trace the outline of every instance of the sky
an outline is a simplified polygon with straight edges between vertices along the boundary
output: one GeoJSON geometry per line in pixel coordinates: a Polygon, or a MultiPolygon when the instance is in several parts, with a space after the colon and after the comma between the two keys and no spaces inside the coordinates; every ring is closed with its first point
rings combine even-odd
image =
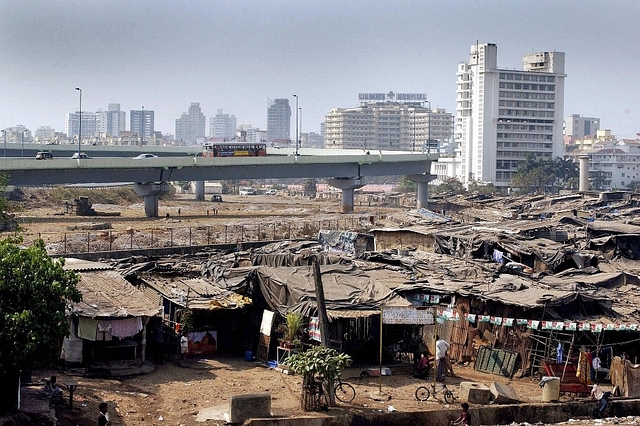
{"type": "Polygon", "coordinates": [[[640,63],[640,41],[637,30],[640,2],[633,0],[494,0],[265,0],[1,0],[0,13],[0,129],[23,124],[33,132],[40,126],[49,126],[63,132],[65,114],[79,109],[79,86],[82,90],[82,111],[106,110],[109,103],[119,103],[124,111],[144,109],[155,111],[155,130],[174,134],[176,121],[192,102],[199,102],[207,120],[220,109],[237,117],[237,123],[266,129],[268,99],[288,98],[294,108],[297,93],[302,111],[302,132],[320,132],[320,124],[331,109],[358,106],[358,92],[393,92],[426,93],[433,107],[441,107],[455,113],[456,65],[468,59],[471,44],[489,42],[498,45],[498,68],[522,69],[522,54],[556,50],[566,53],[565,117],[573,114],[601,118],[601,126],[620,138],[633,138],[640,129],[640,89],[637,73],[640,63]]]}

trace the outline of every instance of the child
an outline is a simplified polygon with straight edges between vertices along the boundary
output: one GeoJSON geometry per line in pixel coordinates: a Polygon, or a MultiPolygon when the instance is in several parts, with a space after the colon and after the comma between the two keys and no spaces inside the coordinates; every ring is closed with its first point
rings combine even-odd
{"type": "Polygon", "coordinates": [[[450,423],[451,426],[470,426],[471,424],[471,417],[469,413],[468,412],[469,406],[467,402],[461,404],[462,411],[461,412],[459,417],[455,420],[450,423]]]}
{"type": "Polygon", "coordinates": [[[180,357],[181,361],[185,360],[188,350],[188,339],[186,335],[186,333],[182,332],[180,340],[180,351],[181,355],[180,357]]]}
{"type": "Polygon", "coordinates": [[[100,412],[98,418],[98,426],[107,426],[111,425],[108,413],[108,404],[105,402],[103,402],[99,404],[99,410],[100,412]]]}

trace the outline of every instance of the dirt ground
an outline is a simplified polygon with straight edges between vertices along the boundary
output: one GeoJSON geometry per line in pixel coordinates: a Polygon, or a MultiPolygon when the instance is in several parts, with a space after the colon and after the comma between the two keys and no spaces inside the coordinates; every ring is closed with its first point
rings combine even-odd
{"type": "MultiPolygon", "coordinates": [[[[169,363],[157,366],[156,372],[117,380],[79,377],[53,371],[41,371],[33,376],[34,382],[51,374],[57,374],[59,384],[69,380],[77,382],[79,386],[74,395],[74,408],[70,409],[64,404],[57,406],[57,414],[62,426],[95,424],[99,402],[106,401],[109,405],[113,425],[189,425],[204,420],[203,415],[206,411],[210,417],[222,419],[222,414],[228,411],[229,398],[233,395],[267,392],[271,394],[273,415],[285,417],[298,416],[322,416],[339,414],[347,411],[365,412],[395,410],[407,412],[440,409],[446,405],[439,394],[437,399],[430,398],[427,402],[417,401],[414,395],[415,389],[426,382],[404,372],[389,376],[360,378],[363,368],[350,368],[343,373],[343,379],[355,387],[357,396],[351,404],[342,404],[325,412],[303,412],[300,401],[302,380],[300,375],[288,375],[267,367],[259,362],[248,362],[241,358],[219,357],[190,359],[182,366],[169,363]],[[386,401],[374,400],[380,390],[390,398],[386,401]]],[[[512,379],[475,371],[469,366],[457,366],[455,370],[458,377],[447,378],[447,385],[457,395],[459,382],[464,381],[479,381],[489,386],[493,381],[511,385],[523,402],[540,402],[542,392],[536,381],[529,379],[512,379]]],[[[218,420],[206,420],[205,424],[216,425],[225,423],[218,420]]],[[[459,409],[455,402],[451,407],[453,417],[459,409]]]]}

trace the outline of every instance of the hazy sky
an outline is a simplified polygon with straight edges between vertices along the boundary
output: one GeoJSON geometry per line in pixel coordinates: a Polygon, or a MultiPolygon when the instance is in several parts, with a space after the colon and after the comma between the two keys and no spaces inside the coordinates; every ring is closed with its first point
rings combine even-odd
{"type": "Polygon", "coordinates": [[[78,87],[83,88],[83,111],[107,110],[108,103],[119,103],[124,111],[139,108],[155,110],[155,130],[175,133],[175,121],[194,102],[199,102],[207,120],[220,108],[237,117],[237,124],[247,124],[266,129],[267,99],[288,97],[293,107],[296,93],[303,111],[302,132],[319,131],[325,114],[335,107],[356,107],[358,92],[426,92],[432,104],[454,112],[456,64],[467,60],[471,43],[497,43],[499,68],[521,69],[523,53],[557,50],[566,52],[565,116],[572,114],[601,118],[601,125],[619,137],[632,138],[640,128],[640,85],[637,77],[640,60],[640,38],[637,33],[640,2],[599,0],[460,1],[402,0],[104,0],[1,0],[0,11],[0,129],[21,124],[33,131],[42,124],[63,132],[65,113],[78,110],[78,87]]]}

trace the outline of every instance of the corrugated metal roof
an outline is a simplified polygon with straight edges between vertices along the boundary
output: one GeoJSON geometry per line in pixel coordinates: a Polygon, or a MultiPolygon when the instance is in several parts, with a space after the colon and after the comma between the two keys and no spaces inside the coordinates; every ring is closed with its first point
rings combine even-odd
{"type": "Polygon", "coordinates": [[[105,318],[114,317],[122,318],[132,316],[154,316],[158,314],[161,308],[128,282],[121,275],[114,271],[92,271],[79,273],[81,279],[77,286],[78,290],[82,293],[83,301],[71,305],[72,313],[82,316],[94,318],[99,317],[105,318]]]}
{"type": "Polygon", "coordinates": [[[108,270],[114,269],[109,263],[98,262],[75,258],[64,258],[65,264],[63,268],[66,270],[72,270],[78,272],[85,271],[108,270]]]}

